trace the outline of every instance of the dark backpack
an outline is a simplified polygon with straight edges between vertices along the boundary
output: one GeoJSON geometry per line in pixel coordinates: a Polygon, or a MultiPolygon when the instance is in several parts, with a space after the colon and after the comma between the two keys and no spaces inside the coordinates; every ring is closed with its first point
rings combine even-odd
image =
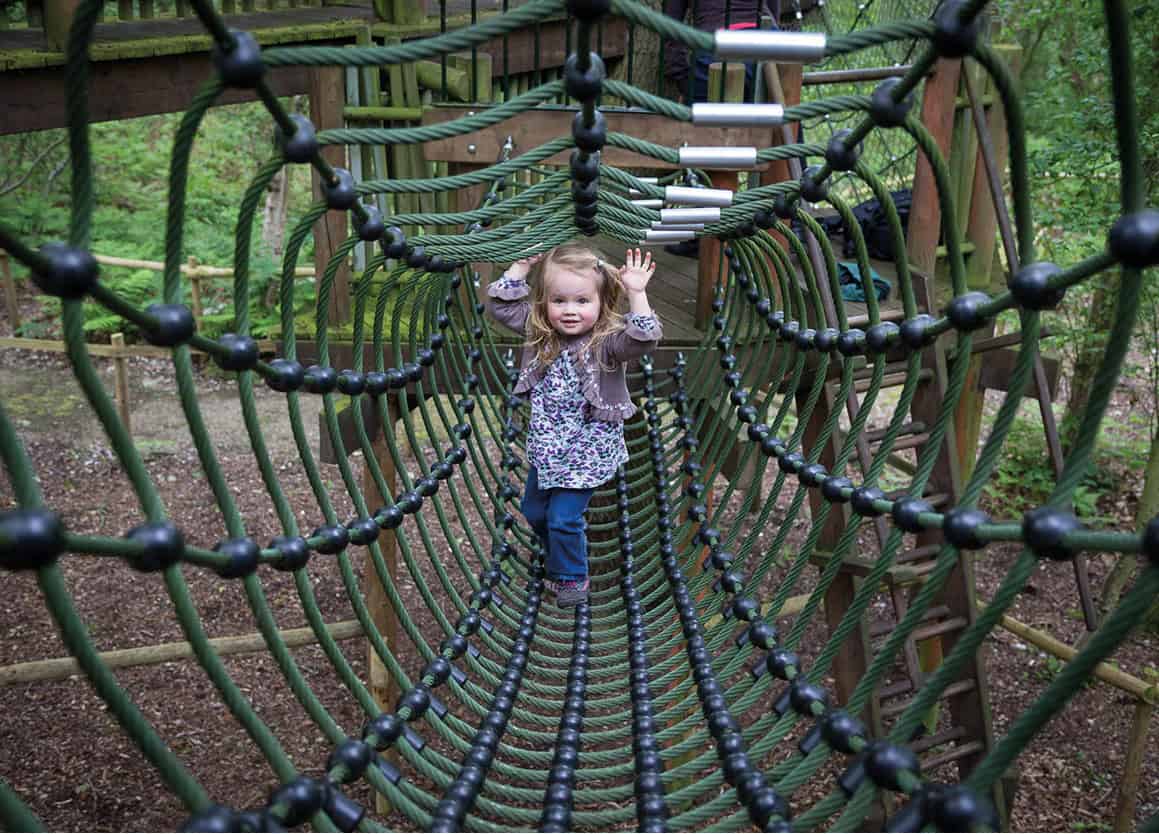
{"type": "MultiPolygon", "coordinates": [[[[875,198],[856,205],[852,211],[862,230],[869,256],[874,259],[893,260],[895,256],[893,241],[886,212],[880,201],[875,198]]],[[[912,192],[909,188],[890,192],[891,198],[897,210],[904,235],[908,229],[908,223],[912,200],[912,192]]],[[[847,234],[843,251],[845,257],[852,257],[856,253],[851,234],[847,234]]]]}

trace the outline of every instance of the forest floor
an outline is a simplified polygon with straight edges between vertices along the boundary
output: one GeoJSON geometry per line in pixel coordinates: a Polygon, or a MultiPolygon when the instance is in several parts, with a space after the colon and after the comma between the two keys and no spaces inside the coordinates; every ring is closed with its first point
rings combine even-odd
{"type": "MultiPolygon", "coordinates": [[[[183,808],[115,722],[85,679],[0,685],[0,775],[52,830],[172,830],[186,816],[183,808]]],[[[46,504],[60,512],[74,532],[120,536],[141,519],[132,491],[63,359],[44,353],[0,352],[0,395],[37,469],[46,504]]],[[[1022,753],[1011,830],[1109,831],[1131,728],[1133,702],[1107,684],[1094,682],[1078,691],[1064,713],[1045,727],[1022,753]]],[[[239,807],[260,806],[276,780],[251,740],[223,706],[202,669],[191,660],[116,671],[116,679],[212,798],[239,807]]],[[[168,511],[192,543],[211,547],[221,536],[222,522],[188,434],[170,373],[161,361],[132,360],[133,435],[168,511]]],[[[67,556],[60,561],[69,590],[98,650],[122,649],[184,639],[159,575],[133,573],[118,559],[67,556]]],[[[227,483],[250,534],[262,544],[280,532],[244,432],[234,384],[204,370],[197,379],[200,402],[227,483]]],[[[295,700],[267,652],[225,657],[224,666],[295,763],[307,773],[318,773],[331,746],[295,700]]],[[[983,651],[995,737],[999,737],[1056,675],[1060,665],[1008,632],[996,631],[986,639],[983,651]]],[[[0,666],[67,655],[32,574],[0,575],[0,666]]],[[[1042,563],[1008,613],[1073,645],[1083,632],[1072,570],[1068,564],[1042,563]]],[[[287,496],[307,531],[320,521],[286,418],[284,397],[258,386],[257,406],[270,455],[287,496]]],[[[205,630],[212,637],[251,633],[256,626],[240,585],[192,568],[182,571],[205,630]]],[[[293,657],[327,710],[346,732],[356,734],[365,717],[319,647],[293,649],[293,657]]],[[[310,564],[309,583],[327,623],[354,617],[336,559],[315,558],[310,564]]],[[[291,575],[263,569],[259,574],[263,592],[282,629],[307,625],[291,575]]],[[[1153,680],[1159,661],[1156,634],[1136,633],[1113,657],[1122,670],[1153,680]]],[[[991,547],[976,562],[978,595],[987,600],[1018,553],[1014,547],[991,547]]],[[[1159,744],[1146,744],[1136,820],[1159,813],[1159,744]]],[[[1129,526],[1139,484],[1124,472],[1122,491],[1107,497],[1103,509],[1122,530],[1129,526]]],[[[354,514],[337,466],[322,465],[325,484],[342,520],[354,514]]],[[[360,638],[339,642],[354,674],[366,679],[365,646],[360,638]]],[[[432,624],[413,582],[403,576],[402,593],[419,626],[432,624]]],[[[789,496],[784,495],[765,529],[755,531],[757,547],[770,542],[789,496]]],[[[1098,555],[1089,560],[1093,588],[1098,589],[1112,562],[1098,555]]],[[[808,527],[798,518],[784,549],[793,553],[808,527]]],[[[825,627],[812,628],[801,651],[815,651],[825,627]]],[[[318,423],[307,413],[308,444],[317,450],[318,423]]],[[[362,783],[349,791],[357,801],[369,802],[369,789],[362,783]]],[[[394,814],[382,821],[391,828],[414,827],[394,814]]],[[[445,553],[448,543],[431,524],[436,550],[445,553]]],[[[0,485],[0,506],[12,505],[7,481],[0,485]]],[[[757,516],[749,515],[740,521],[746,536],[757,516]]],[[[813,569],[794,593],[808,592],[813,569]]],[[[111,363],[99,362],[106,382],[111,379],[111,363]]],[[[363,575],[362,558],[351,558],[357,576],[363,575]]],[[[411,657],[404,663],[412,675],[420,663],[411,657]]],[[[735,513],[741,496],[733,495],[727,512],[735,513]]],[[[794,810],[811,792],[794,794],[794,810]]]]}

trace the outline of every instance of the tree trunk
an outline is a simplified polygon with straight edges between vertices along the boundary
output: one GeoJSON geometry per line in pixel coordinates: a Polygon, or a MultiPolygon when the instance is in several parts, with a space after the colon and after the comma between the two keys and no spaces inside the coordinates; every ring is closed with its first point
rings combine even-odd
{"type": "Polygon", "coordinates": [[[268,250],[276,261],[281,259],[284,248],[284,236],[287,213],[289,188],[288,177],[288,166],[283,166],[275,175],[269,185],[263,214],[262,239],[268,250]]]}
{"type": "MultiPolygon", "coordinates": [[[[609,78],[629,83],[642,90],[654,94],[662,89],[666,95],[669,91],[666,86],[658,88],[661,48],[661,40],[658,35],[642,26],[629,24],[631,33],[632,72],[628,78],[628,61],[626,57],[618,62],[617,66],[610,72],[609,78]]],[[[662,11],[662,0],[643,0],[643,4],[656,11],[662,11]]],[[[609,103],[624,104],[619,100],[610,96],[605,96],[609,103]]]]}
{"type": "Polygon", "coordinates": [[[1081,422],[1093,382],[1102,357],[1107,335],[1111,327],[1115,308],[1115,295],[1107,286],[1108,277],[1104,274],[1093,280],[1094,288],[1084,329],[1086,334],[1077,345],[1073,372],[1070,379],[1069,391],[1062,428],[1062,442],[1068,451],[1074,433],[1081,422]]]}

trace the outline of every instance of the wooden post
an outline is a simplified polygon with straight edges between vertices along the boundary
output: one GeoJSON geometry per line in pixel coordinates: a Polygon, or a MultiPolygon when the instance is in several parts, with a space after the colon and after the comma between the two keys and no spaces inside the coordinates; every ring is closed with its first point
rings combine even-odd
{"type": "Polygon", "coordinates": [[[1153,704],[1141,699],[1136,702],[1132,725],[1128,739],[1128,750],[1120,783],[1113,829],[1117,831],[1129,831],[1135,828],[1135,814],[1137,798],[1137,792],[1150,721],[1154,710],[1153,704]]]}
{"type": "Polygon", "coordinates": [[[111,335],[111,344],[117,351],[114,355],[114,392],[119,414],[127,432],[131,435],[131,409],[129,400],[128,363],[125,353],[125,342],[123,333],[118,332],[111,335]]]}
{"type": "Polygon", "coordinates": [[[421,24],[427,19],[427,0],[373,0],[375,12],[382,21],[398,24],[421,24]]]}
{"type": "MultiPolygon", "coordinates": [[[[919,150],[912,194],[912,202],[907,234],[907,255],[914,268],[931,276],[936,275],[936,254],[941,222],[941,213],[933,170],[919,150]]],[[[948,157],[955,112],[955,102],[961,66],[961,60],[939,59],[925,85],[920,120],[926,126],[944,157],[948,157]]]]}
{"type": "Polygon", "coordinates": [[[80,0],[45,0],[43,22],[48,48],[53,51],[62,52],[66,49],[68,34],[80,0]]]}
{"type": "Polygon", "coordinates": [[[21,325],[20,314],[16,291],[15,282],[11,272],[9,257],[6,251],[0,249],[0,278],[3,282],[7,311],[13,335],[18,335],[21,325]]]}
{"type": "Polygon", "coordinates": [[[191,295],[191,308],[196,330],[200,332],[203,313],[203,307],[201,295],[201,276],[199,272],[199,265],[197,259],[192,255],[188,257],[187,265],[188,269],[187,273],[190,281],[191,295]]]}
{"type": "MultiPolygon", "coordinates": [[[[364,596],[372,621],[386,644],[394,650],[398,643],[399,623],[398,618],[376,573],[371,554],[367,550],[364,596]]],[[[367,642],[369,689],[377,704],[384,710],[391,710],[400,692],[397,682],[392,678],[372,645],[367,642]]],[[[386,439],[386,432],[394,432],[398,417],[396,401],[391,400],[389,407],[390,424],[382,426],[372,442],[372,448],[376,461],[389,488],[393,491],[397,486],[396,470],[386,439]]],[[[396,533],[391,530],[384,530],[378,540],[381,553],[393,580],[399,576],[396,533]]],[[[371,511],[386,504],[386,498],[379,490],[368,463],[364,462],[362,485],[364,497],[371,511]]],[[[389,813],[392,809],[385,796],[376,793],[376,811],[381,814],[389,813]]],[[[399,754],[393,749],[384,755],[397,764],[399,754]]]]}
{"type": "MultiPolygon", "coordinates": [[[[343,127],[342,111],[345,104],[344,70],[340,67],[320,67],[310,70],[309,78],[310,119],[318,130],[343,127]]],[[[346,212],[329,211],[314,224],[316,274],[320,279],[334,252],[348,236],[348,220],[346,212]]],[[[350,284],[350,266],[348,262],[341,265],[336,274],[329,301],[329,313],[331,325],[348,321],[351,313],[350,284]]],[[[340,145],[323,148],[322,154],[332,166],[346,168],[345,149],[340,145]]],[[[313,193],[316,199],[321,199],[320,177],[312,168],[313,193]]]]}

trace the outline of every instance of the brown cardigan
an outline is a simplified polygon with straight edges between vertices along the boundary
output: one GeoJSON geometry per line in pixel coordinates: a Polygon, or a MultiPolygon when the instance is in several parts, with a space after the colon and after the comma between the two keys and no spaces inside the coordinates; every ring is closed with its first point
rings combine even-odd
{"type": "MultiPolygon", "coordinates": [[[[564,347],[570,349],[577,377],[580,381],[591,419],[622,423],[637,411],[628,392],[626,378],[626,363],[655,349],[662,336],[661,322],[653,316],[628,315],[625,319],[625,327],[604,340],[596,356],[586,348],[588,335],[563,340],[564,347]]],[[[500,324],[521,335],[526,335],[526,324],[532,307],[526,299],[530,289],[525,280],[512,278],[505,275],[488,286],[487,312],[500,324]]],[[[522,351],[520,374],[513,393],[520,394],[531,390],[545,376],[548,366],[540,363],[533,348],[525,344],[522,351]]]]}

